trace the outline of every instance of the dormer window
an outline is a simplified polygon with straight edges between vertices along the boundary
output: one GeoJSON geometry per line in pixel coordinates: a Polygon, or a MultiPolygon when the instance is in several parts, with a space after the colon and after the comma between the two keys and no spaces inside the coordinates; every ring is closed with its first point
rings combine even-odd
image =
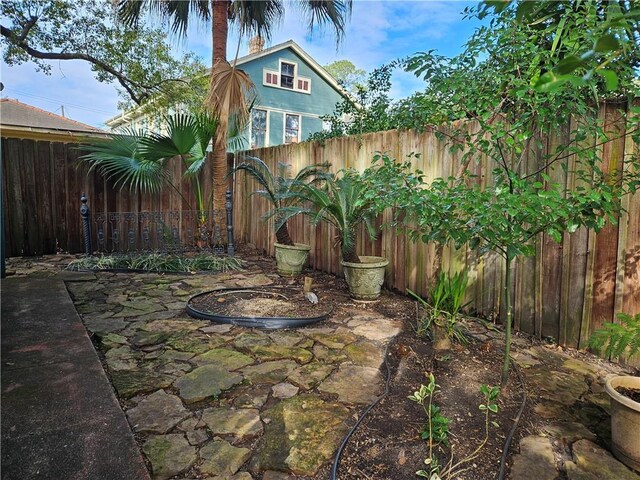
{"type": "Polygon", "coordinates": [[[280,88],[290,90],[297,92],[311,94],[311,79],[307,77],[303,77],[299,76],[298,63],[279,59],[279,70],[263,69],[263,85],[271,87],[280,88]]]}
{"type": "Polygon", "coordinates": [[[295,69],[295,65],[293,64],[283,62],[281,63],[280,82],[280,86],[284,88],[293,89],[294,87],[295,69]]]}

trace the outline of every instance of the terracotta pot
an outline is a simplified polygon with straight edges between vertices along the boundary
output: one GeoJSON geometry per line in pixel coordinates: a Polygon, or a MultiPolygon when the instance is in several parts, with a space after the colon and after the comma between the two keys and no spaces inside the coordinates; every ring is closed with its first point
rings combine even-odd
{"type": "Polygon", "coordinates": [[[614,376],[606,380],[605,389],[611,400],[611,419],[612,441],[612,450],[615,457],[630,468],[640,472],[640,403],[634,401],[628,397],[622,395],[614,389],[618,387],[640,389],[640,377],[630,376],[614,376]]]}
{"type": "Polygon", "coordinates": [[[382,257],[370,256],[360,256],[361,263],[354,263],[342,261],[341,263],[344,268],[345,279],[348,285],[351,297],[357,300],[374,300],[378,298],[384,281],[385,273],[385,268],[390,261],[382,257]]]}
{"type": "Polygon", "coordinates": [[[297,243],[293,246],[281,244],[276,242],[275,245],[275,253],[278,273],[282,276],[294,276],[300,274],[309,254],[310,246],[308,245],[297,243]]]}

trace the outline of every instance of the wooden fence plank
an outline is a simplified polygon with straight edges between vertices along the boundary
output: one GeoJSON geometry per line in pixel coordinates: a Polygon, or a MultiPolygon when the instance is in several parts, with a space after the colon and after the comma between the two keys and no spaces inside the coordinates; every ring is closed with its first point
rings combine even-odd
{"type": "MultiPolygon", "coordinates": [[[[618,245],[618,228],[608,223],[596,236],[593,290],[593,305],[591,313],[591,320],[590,331],[597,329],[606,321],[613,321],[614,315],[615,288],[618,245]]],[[[621,169],[623,162],[624,138],[605,143],[602,148],[603,163],[602,168],[604,174],[613,173],[621,169]]],[[[608,134],[617,135],[624,127],[620,125],[619,120],[620,114],[617,110],[616,105],[606,105],[604,108],[605,130],[608,134]]]]}

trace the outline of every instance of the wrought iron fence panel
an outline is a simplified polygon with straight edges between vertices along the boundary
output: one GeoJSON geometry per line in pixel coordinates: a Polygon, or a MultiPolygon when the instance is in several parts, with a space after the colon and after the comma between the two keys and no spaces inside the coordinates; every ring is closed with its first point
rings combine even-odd
{"type": "Polygon", "coordinates": [[[152,251],[171,252],[196,251],[201,250],[210,251],[221,254],[227,253],[228,240],[224,223],[227,213],[226,209],[216,211],[212,210],[206,211],[130,212],[110,212],[93,214],[95,250],[101,253],[119,253],[152,251]]]}

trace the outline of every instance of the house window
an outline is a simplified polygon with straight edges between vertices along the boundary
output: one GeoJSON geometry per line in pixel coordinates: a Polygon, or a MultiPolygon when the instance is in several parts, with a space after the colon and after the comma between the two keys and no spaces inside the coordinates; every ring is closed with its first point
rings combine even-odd
{"type": "Polygon", "coordinates": [[[294,62],[279,59],[279,70],[263,69],[263,85],[290,90],[301,93],[311,94],[311,78],[299,76],[299,72],[298,65],[294,62]]]}
{"type": "Polygon", "coordinates": [[[265,110],[256,109],[252,111],[251,136],[251,148],[257,148],[266,147],[267,116],[267,111],[265,110]]]}
{"type": "Polygon", "coordinates": [[[284,143],[287,144],[292,143],[296,143],[299,141],[300,125],[300,116],[293,114],[285,114],[284,137],[284,143]]]}
{"type": "Polygon", "coordinates": [[[296,65],[292,64],[283,62],[281,63],[280,80],[280,87],[292,89],[294,88],[295,66],[296,65]]]}

